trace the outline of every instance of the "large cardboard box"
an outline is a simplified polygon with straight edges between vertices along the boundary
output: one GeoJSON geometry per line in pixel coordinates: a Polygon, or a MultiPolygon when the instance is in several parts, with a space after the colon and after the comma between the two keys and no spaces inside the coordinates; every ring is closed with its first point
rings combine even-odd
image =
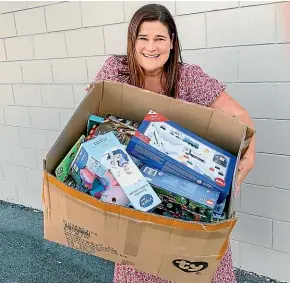
{"type": "Polygon", "coordinates": [[[189,130],[226,150],[240,158],[246,149],[255,131],[235,119],[213,109],[184,102],[143,90],[128,85],[104,81],[96,84],[81,103],[47,155],[44,161],[43,196],[44,220],[44,238],[49,240],[114,262],[131,265],[138,269],[178,283],[210,283],[223,255],[226,251],[230,234],[236,223],[234,203],[234,198],[231,194],[228,210],[230,219],[217,224],[208,224],[172,219],[111,204],[104,203],[92,197],[67,186],[53,176],[53,172],[65,155],[85,131],[88,118],[91,114],[103,116],[108,113],[139,122],[141,122],[150,109],[154,110],[189,130]]]}

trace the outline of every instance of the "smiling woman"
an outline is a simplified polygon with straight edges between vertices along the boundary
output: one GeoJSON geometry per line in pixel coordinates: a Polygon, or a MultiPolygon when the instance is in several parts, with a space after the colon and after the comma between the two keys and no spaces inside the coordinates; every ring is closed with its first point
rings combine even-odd
{"type": "MultiPolygon", "coordinates": [[[[191,65],[182,62],[180,47],[177,29],[173,18],[170,13],[164,6],[156,4],[149,4],[140,8],[133,16],[129,25],[127,39],[127,56],[110,56],[96,76],[95,80],[91,84],[91,86],[98,81],[109,80],[132,85],[141,88],[165,95],[176,99],[180,99],[189,102],[222,110],[238,118],[248,125],[254,126],[246,110],[225,92],[226,86],[220,83],[215,79],[206,74],[198,65],[191,65]]],[[[114,283],[140,283],[144,282],[157,283],[167,283],[170,282],[134,269],[133,267],[116,264],[114,279],[114,283]]],[[[223,258],[212,282],[217,283],[235,283],[236,281],[233,269],[232,256],[230,247],[229,247],[223,258]]],[[[250,146],[240,162],[239,168],[237,192],[241,184],[254,165],[255,147],[255,139],[252,139],[250,146]]]]}
{"type": "Polygon", "coordinates": [[[147,5],[137,11],[134,15],[129,25],[127,38],[128,42],[127,50],[128,58],[128,64],[130,71],[130,79],[132,84],[152,91],[162,93],[174,97],[176,93],[176,83],[178,79],[178,69],[179,61],[182,61],[177,29],[174,21],[172,17],[165,7],[154,5],[147,5]]]}

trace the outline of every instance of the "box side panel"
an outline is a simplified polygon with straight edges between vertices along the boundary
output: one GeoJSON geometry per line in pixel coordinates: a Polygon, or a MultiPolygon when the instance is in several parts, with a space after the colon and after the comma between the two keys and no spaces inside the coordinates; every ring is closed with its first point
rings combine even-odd
{"type": "Polygon", "coordinates": [[[176,283],[211,283],[220,262],[214,257],[198,257],[183,255],[184,256],[170,254],[166,254],[159,272],[159,277],[172,281],[176,283]]]}
{"type": "Polygon", "coordinates": [[[88,119],[91,114],[97,114],[100,103],[102,99],[103,87],[103,82],[102,82],[95,85],[95,86],[87,95],[76,110],[56,141],[53,146],[48,153],[46,159],[46,170],[51,173],[53,172],[56,167],[64,157],[71,148],[85,131],[88,119]]]}
{"type": "MultiPolygon", "coordinates": [[[[105,81],[104,83],[103,94],[103,98],[100,104],[99,111],[99,115],[103,117],[107,114],[111,114],[120,117],[124,118],[122,115],[121,111],[123,87],[123,84],[105,81]]],[[[133,104],[132,102],[131,105],[133,104]]]]}
{"type": "Polygon", "coordinates": [[[241,145],[241,141],[243,137],[245,126],[238,121],[237,119],[226,116],[222,113],[217,111],[214,111],[209,123],[208,129],[206,135],[206,139],[210,142],[214,144],[218,144],[222,148],[226,150],[235,155],[237,155],[239,151],[241,145]]]}
{"type": "MultiPolygon", "coordinates": [[[[105,82],[104,100],[101,109],[101,114],[105,114],[109,112],[114,112],[128,119],[141,122],[149,110],[153,110],[183,127],[204,138],[235,155],[238,153],[243,130],[245,126],[239,120],[217,110],[176,99],[171,98],[124,84],[123,85],[110,82],[105,82]]],[[[251,128],[248,132],[250,136],[251,128]]]]}
{"type": "Polygon", "coordinates": [[[247,136],[247,130],[245,127],[244,130],[240,145],[239,151],[237,157],[236,168],[235,166],[234,176],[232,184],[230,198],[227,212],[228,210],[227,216],[228,218],[235,217],[235,195],[234,195],[236,187],[236,183],[238,172],[239,163],[241,158],[243,154],[243,143],[247,136]]]}
{"type": "MultiPolygon", "coordinates": [[[[142,220],[121,214],[122,208],[120,207],[102,203],[91,197],[85,196],[101,204],[99,208],[62,191],[56,184],[48,181],[44,187],[46,192],[45,197],[45,204],[49,209],[45,210],[45,239],[112,261],[132,265],[139,269],[153,274],[158,275],[163,261],[166,255],[171,256],[198,257],[213,255],[218,258],[223,245],[233,225],[233,220],[226,226],[221,226],[217,229],[218,225],[211,225],[216,226],[216,230],[206,229],[206,225],[198,231],[194,229],[188,230],[184,230],[182,226],[178,228],[173,226],[176,221],[168,220],[164,225],[151,222],[150,214],[139,213],[148,217],[142,220]],[[168,223],[173,223],[169,227],[168,223]],[[115,212],[112,207],[116,208],[115,212]]],[[[85,195],[77,191],[67,188],[78,194],[85,195]]],[[[204,226],[199,224],[197,227],[204,226]]]]}
{"type": "Polygon", "coordinates": [[[200,256],[200,257],[207,256],[215,256],[217,259],[228,233],[228,230],[222,230],[214,232],[204,231],[183,231],[179,229],[161,226],[154,224],[148,224],[142,235],[142,239],[138,248],[138,256],[136,260],[135,268],[157,275],[159,274],[160,267],[165,255],[184,257],[189,256],[193,257],[200,256]]]}

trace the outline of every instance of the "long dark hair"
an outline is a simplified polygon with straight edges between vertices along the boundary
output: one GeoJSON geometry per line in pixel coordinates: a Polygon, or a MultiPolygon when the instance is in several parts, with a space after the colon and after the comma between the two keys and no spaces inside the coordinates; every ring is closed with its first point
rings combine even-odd
{"type": "Polygon", "coordinates": [[[165,84],[161,86],[164,88],[165,95],[172,97],[176,97],[177,91],[177,84],[179,76],[179,61],[183,62],[181,55],[181,49],[175,21],[167,8],[159,4],[148,4],[137,10],[130,21],[128,29],[127,46],[127,57],[131,84],[137,87],[144,88],[145,82],[145,71],[138,62],[135,50],[135,44],[141,24],[146,21],[159,21],[166,26],[167,26],[170,38],[173,42],[173,47],[170,51],[170,54],[168,59],[164,66],[163,74],[166,76],[165,84]]]}

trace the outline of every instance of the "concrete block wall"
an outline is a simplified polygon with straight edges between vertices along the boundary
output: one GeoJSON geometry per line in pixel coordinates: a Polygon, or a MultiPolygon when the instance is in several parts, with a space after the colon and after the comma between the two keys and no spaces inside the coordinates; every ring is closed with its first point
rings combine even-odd
{"type": "MultiPolygon", "coordinates": [[[[290,161],[290,28],[286,26],[287,14],[290,18],[290,3],[274,1],[183,2],[161,1],[174,15],[180,35],[185,62],[201,65],[205,71],[228,85],[227,91],[248,109],[257,129],[257,165],[244,184],[237,202],[239,221],[232,235],[232,245],[235,266],[284,281],[290,281],[290,205],[290,179],[289,175],[290,161]]],[[[129,20],[136,9],[147,2],[5,2],[0,2],[0,197],[1,199],[41,209],[41,179],[42,159],[57,137],[85,94],[84,89],[110,54],[121,54],[126,52],[126,33],[129,20]]]]}

